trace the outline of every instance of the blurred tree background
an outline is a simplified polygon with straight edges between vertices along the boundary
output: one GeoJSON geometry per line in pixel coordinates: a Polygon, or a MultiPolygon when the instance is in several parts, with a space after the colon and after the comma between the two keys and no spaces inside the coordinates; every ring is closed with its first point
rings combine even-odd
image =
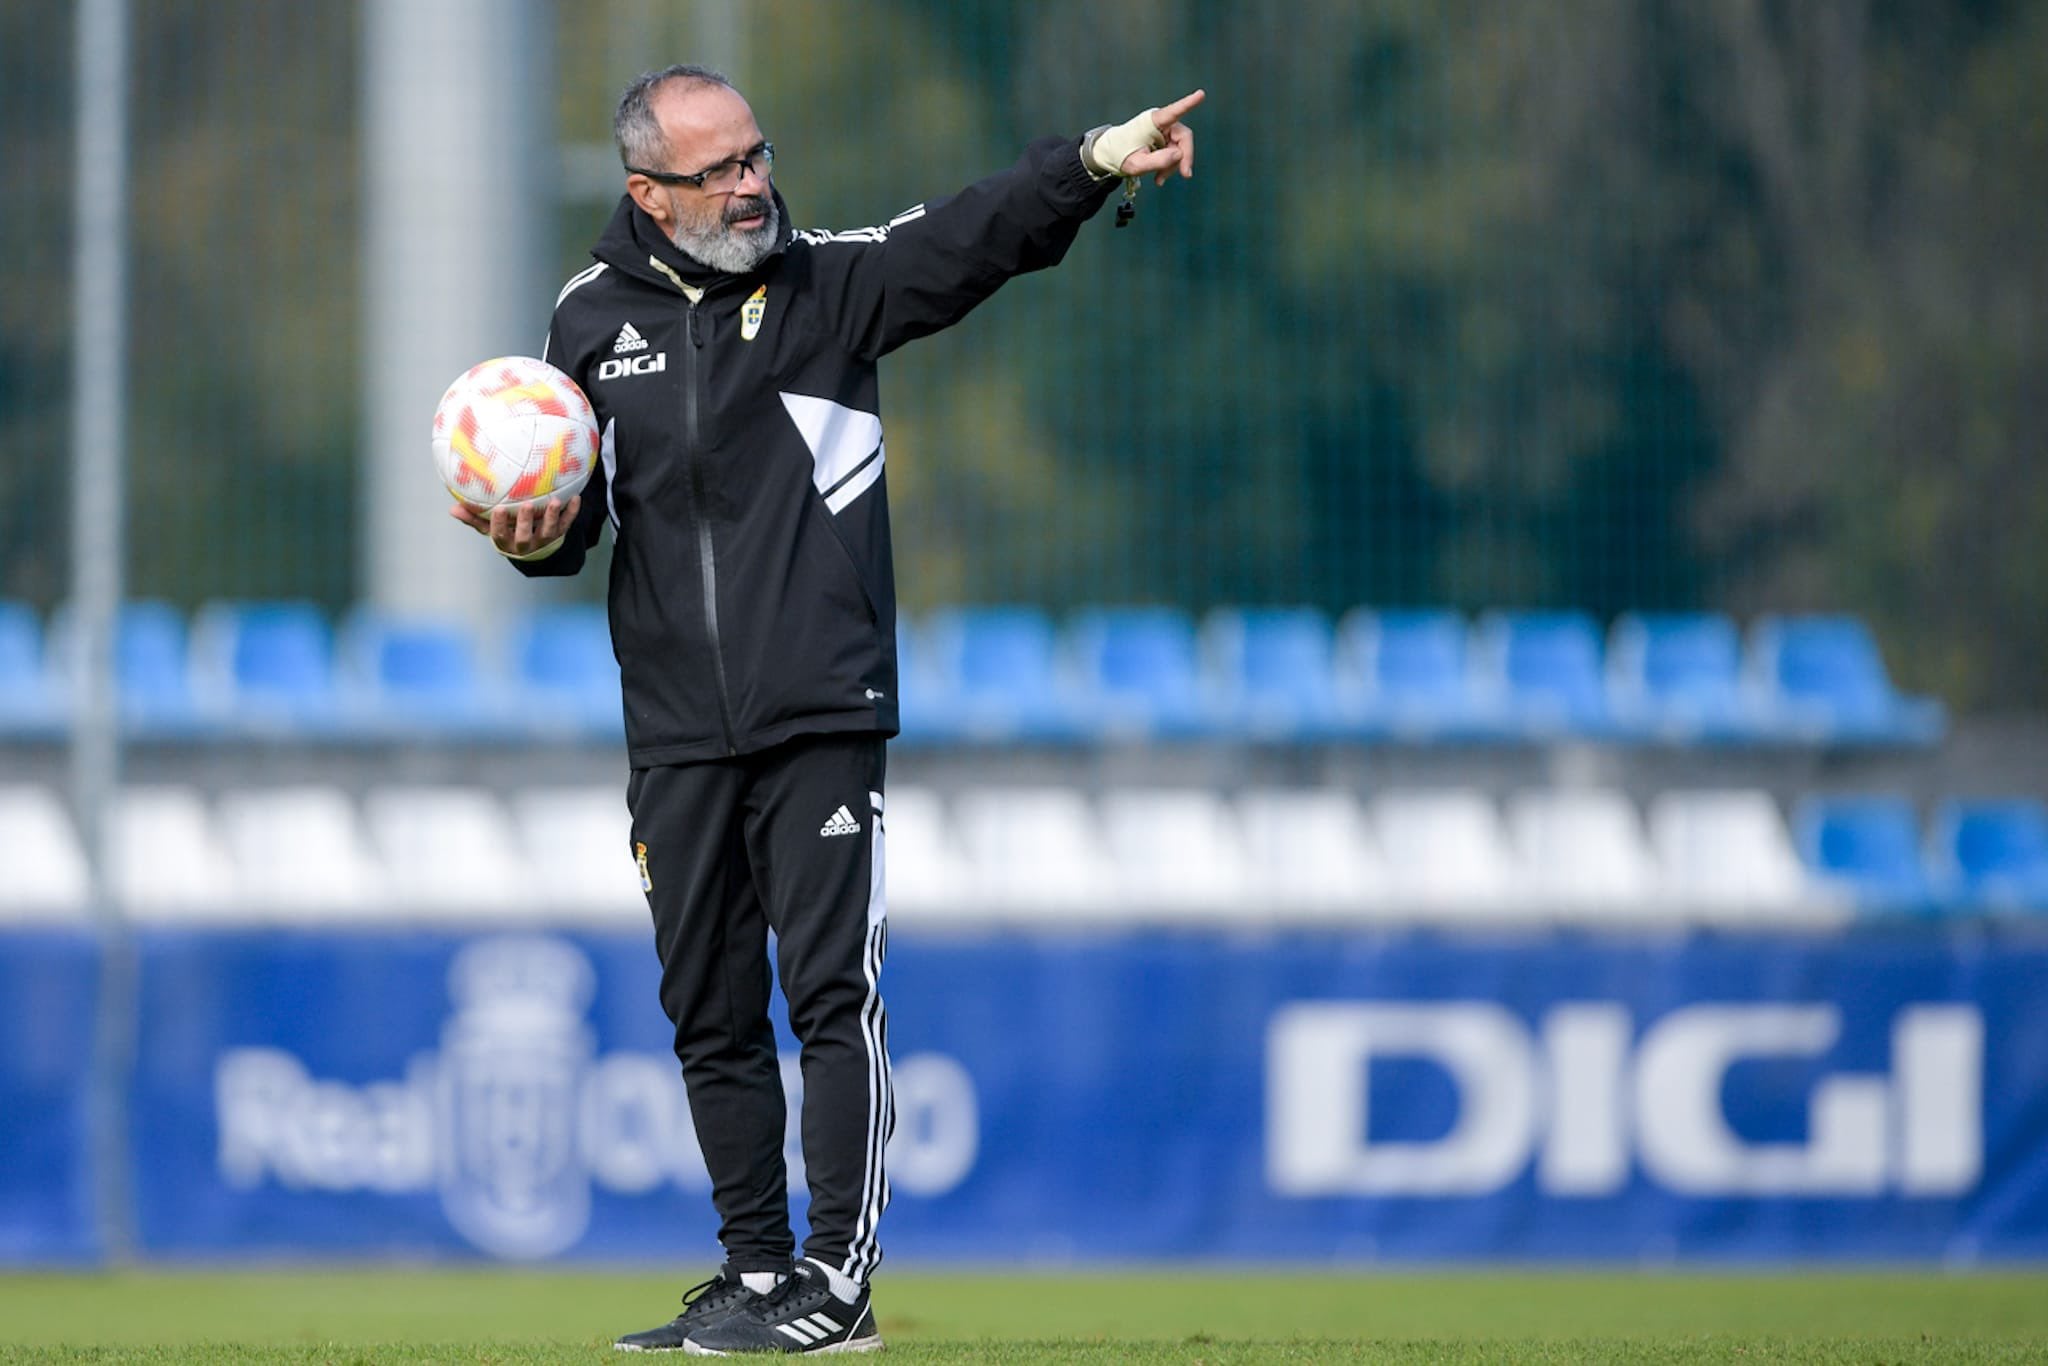
{"type": "MultiPolygon", "coordinates": [[[[801,226],[868,224],[1007,163],[1032,135],[1079,131],[1205,85],[1196,181],[1143,193],[1130,230],[1092,223],[1060,271],[1011,286],[957,331],[894,357],[883,373],[901,584],[911,610],[951,601],[1396,604],[1857,611],[1877,624],[1897,673],[1965,708],[2048,707],[2048,339],[2048,0],[1555,0],[1543,6],[1379,0],[1214,5],[1188,0],[756,0],[738,3],[738,81],[778,148],[777,178],[801,226]]],[[[260,0],[136,0],[132,557],[135,592],[192,603],[209,596],[309,596],[340,607],[354,592],[360,291],[357,6],[260,0]]],[[[0,513],[0,594],[52,605],[65,581],[71,22],[63,0],[13,0],[0,20],[0,430],[9,494],[0,513]]],[[[616,90],[634,70],[698,56],[693,10],[641,0],[589,0],[556,12],[557,122],[566,145],[605,144],[616,90]]],[[[559,275],[576,270],[610,203],[587,195],[558,208],[559,275]]],[[[555,283],[531,282],[536,348],[555,283]]]]}

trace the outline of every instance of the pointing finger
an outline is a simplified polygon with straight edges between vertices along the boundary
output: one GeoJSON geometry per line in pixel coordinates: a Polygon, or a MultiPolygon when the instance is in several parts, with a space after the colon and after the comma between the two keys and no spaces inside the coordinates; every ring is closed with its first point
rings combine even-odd
{"type": "Polygon", "coordinates": [[[1206,97],[1206,91],[1199,88],[1169,105],[1158,108],[1152,115],[1153,124],[1163,132],[1167,130],[1187,113],[1202,103],[1206,97]]]}

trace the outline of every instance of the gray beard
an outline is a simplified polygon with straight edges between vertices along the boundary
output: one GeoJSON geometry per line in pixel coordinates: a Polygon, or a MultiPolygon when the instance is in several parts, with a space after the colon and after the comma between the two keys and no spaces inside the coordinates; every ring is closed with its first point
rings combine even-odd
{"type": "Polygon", "coordinates": [[[779,209],[772,198],[766,200],[766,220],[758,229],[736,230],[722,220],[712,228],[692,228],[679,224],[670,239],[680,251],[709,268],[722,273],[737,275],[749,273],[772,251],[779,231],[779,209]]]}

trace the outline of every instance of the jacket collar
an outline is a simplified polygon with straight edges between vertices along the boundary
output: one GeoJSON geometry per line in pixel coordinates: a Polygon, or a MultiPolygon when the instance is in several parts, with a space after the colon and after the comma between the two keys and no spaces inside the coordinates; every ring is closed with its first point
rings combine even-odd
{"type": "Polygon", "coordinates": [[[773,248],[748,277],[736,277],[715,270],[679,250],[644,211],[623,193],[613,214],[591,251],[592,256],[617,270],[671,291],[684,284],[695,290],[711,290],[736,279],[751,278],[786,250],[794,235],[787,206],[778,189],[770,189],[780,222],[773,248]]]}

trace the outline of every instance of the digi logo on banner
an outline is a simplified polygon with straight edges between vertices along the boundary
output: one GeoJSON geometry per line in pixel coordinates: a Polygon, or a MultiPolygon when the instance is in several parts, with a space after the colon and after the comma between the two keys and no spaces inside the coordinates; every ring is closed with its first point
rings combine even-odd
{"type": "MultiPolygon", "coordinates": [[[[545,936],[511,936],[475,942],[457,952],[448,975],[453,1012],[443,1028],[440,1051],[413,1057],[403,1079],[359,1085],[316,1079],[291,1052],[261,1047],[226,1050],[214,1065],[219,1171],[229,1186],[251,1190],[270,1180],[287,1189],[398,1194],[437,1190],[451,1225],[475,1246],[498,1257],[526,1260],[551,1256],[574,1246],[589,1229],[592,1187],[623,1195],[647,1195],[666,1185],[707,1193],[710,1185],[673,1057],[638,1053],[597,1054],[585,1016],[597,978],[588,958],[572,944],[545,936]]],[[[900,1124],[890,1147],[890,1184],[914,1195],[941,1195],[967,1179],[979,1152],[978,1101],[970,1075],[951,1057],[927,1052],[903,1058],[891,1069],[900,1124]]],[[[791,1058],[783,1069],[791,1125],[785,1151],[793,1187],[804,1181],[797,1136],[801,1074],[791,1058]]]]}
{"type": "Polygon", "coordinates": [[[1684,1196],[1953,1197],[1975,1188],[1982,1171],[1983,1018],[1971,1005],[1921,1005],[1902,1008],[1890,1023],[1890,1074],[1833,1073],[1812,1085],[1803,1142],[1746,1140],[1729,1122],[1723,1096],[1738,1062],[1821,1059],[1841,1036],[1841,1012],[1829,1004],[1702,1004],[1675,1010],[1652,1023],[1638,1042],[1629,1009],[1614,1003],[1566,1003],[1544,1014],[1534,1032],[1512,1013],[1486,1002],[1398,1003],[1319,1002],[1294,1004],[1274,1014],[1267,1038],[1267,1176],[1272,1189],[1285,1196],[1480,1196],[1514,1183],[1534,1160],[1536,1188],[1552,1197],[1602,1197],[1621,1193],[1636,1162],[1650,1181],[1684,1196]],[[1447,1133],[1425,1141],[1374,1139],[1368,1112],[1369,1078],[1374,1061],[1419,1061],[1447,1073],[1456,1094],[1456,1117],[1447,1133]]]}

